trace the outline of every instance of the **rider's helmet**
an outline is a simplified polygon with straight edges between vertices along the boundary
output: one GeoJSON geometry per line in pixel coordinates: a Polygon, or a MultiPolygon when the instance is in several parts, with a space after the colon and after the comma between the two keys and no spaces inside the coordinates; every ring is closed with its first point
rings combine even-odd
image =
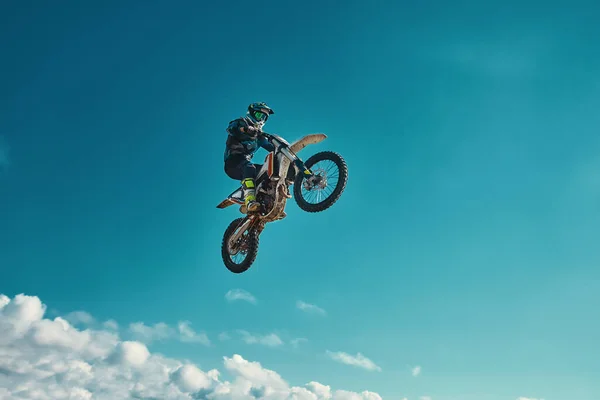
{"type": "Polygon", "coordinates": [[[247,113],[248,118],[256,125],[261,127],[265,124],[268,119],[269,115],[274,114],[274,112],[266,103],[262,102],[256,102],[249,105],[247,113]]]}

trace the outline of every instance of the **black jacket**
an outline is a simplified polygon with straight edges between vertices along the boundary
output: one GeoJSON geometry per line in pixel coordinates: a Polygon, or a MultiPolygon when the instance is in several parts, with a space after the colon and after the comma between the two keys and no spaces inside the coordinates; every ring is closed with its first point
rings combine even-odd
{"type": "Polygon", "coordinates": [[[225,161],[231,155],[244,155],[250,160],[256,152],[260,146],[268,151],[273,151],[274,147],[267,139],[265,135],[260,128],[256,127],[247,117],[240,117],[230,122],[227,128],[228,136],[224,156],[225,161]]]}

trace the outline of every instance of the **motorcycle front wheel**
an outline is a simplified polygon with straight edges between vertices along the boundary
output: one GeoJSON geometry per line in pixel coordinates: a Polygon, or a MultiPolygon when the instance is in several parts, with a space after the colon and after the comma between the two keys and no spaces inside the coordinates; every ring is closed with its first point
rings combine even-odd
{"type": "Polygon", "coordinates": [[[318,178],[318,182],[314,185],[309,183],[305,176],[301,173],[297,173],[294,183],[294,197],[296,202],[301,209],[307,212],[320,212],[330,208],[333,204],[337,202],[346,186],[348,177],[348,168],[346,162],[339,154],[329,151],[325,151],[313,155],[304,163],[318,178]]]}

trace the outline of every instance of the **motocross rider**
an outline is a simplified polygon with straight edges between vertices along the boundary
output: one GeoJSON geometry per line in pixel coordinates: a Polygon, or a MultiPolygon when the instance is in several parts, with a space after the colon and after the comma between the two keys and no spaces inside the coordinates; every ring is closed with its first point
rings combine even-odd
{"type": "MultiPolygon", "coordinates": [[[[256,173],[263,165],[250,162],[260,146],[270,152],[275,150],[273,144],[269,142],[267,135],[262,129],[269,117],[275,112],[264,102],[256,102],[249,105],[245,116],[232,120],[226,129],[228,133],[224,157],[224,171],[230,178],[241,181],[244,194],[244,200],[247,213],[253,213],[259,211],[261,205],[256,201],[255,184],[256,173]]],[[[284,196],[291,197],[285,189],[284,196]]]]}

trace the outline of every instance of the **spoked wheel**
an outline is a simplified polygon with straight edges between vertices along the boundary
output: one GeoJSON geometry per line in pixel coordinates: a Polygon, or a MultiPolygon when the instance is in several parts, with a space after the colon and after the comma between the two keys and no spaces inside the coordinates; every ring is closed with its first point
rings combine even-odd
{"type": "Polygon", "coordinates": [[[324,151],[311,156],[305,163],[306,167],[310,169],[317,178],[313,183],[309,182],[301,172],[297,174],[294,184],[294,197],[299,207],[303,210],[309,212],[320,212],[329,208],[338,200],[346,186],[348,177],[348,168],[346,162],[339,154],[328,151],[324,151]]]}
{"type": "Polygon", "coordinates": [[[246,218],[238,218],[230,223],[224,234],[222,244],[222,258],[227,269],[234,273],[238,274],[244,272],[249,269],[256,258],[258,250],[259,240],[259,232],[254,226],[250,226],[240,237],[233,246],[229,247],[229,239],[241,226],[246,218]]]}

